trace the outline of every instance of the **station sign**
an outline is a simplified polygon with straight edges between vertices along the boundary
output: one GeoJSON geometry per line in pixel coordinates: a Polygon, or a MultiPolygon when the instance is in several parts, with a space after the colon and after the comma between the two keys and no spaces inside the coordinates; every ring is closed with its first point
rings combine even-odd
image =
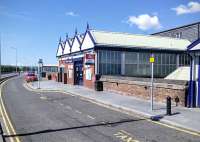
{"type": "Polygon", "coordinates": [[[85,64],[87,65],[91,65],[95,63],[95,54],[88,53],[86,54],[85,55],[85,64]]]}
{"type": "Polygon", "coordinates": [[[73,62],[72,58],[67,58],[65,61],[65,63],[72,63],[73,62]]]}

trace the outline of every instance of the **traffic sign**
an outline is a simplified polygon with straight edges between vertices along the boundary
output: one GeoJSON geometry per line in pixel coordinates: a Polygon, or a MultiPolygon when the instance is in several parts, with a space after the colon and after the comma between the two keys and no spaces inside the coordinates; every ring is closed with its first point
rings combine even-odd
{"type": "Polygon", "coordinates": [[[154,57],[150,57],[149,61],[150,63],[154,63],[155,62],[155,58],[154,57]]]}

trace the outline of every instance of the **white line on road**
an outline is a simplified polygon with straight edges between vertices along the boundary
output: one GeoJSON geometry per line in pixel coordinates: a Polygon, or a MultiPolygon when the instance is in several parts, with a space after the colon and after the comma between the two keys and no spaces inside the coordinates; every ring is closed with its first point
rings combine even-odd
{"type": "Polygon", "coordinates": [[[88,115],[87,116],[87,117],[94,120],[95,118],[95,117],[88,115]]]}
{"type": "Polygon", "coordinates": [[[74,111],[77,113],[81,114],[83,113],[77,110],[74,111]]]}
{"type": "Polygon", "coordinates": [[[67,109],[71,110],[72,108],[70,106],[66,106],[67,109]]]}
{"type": "Polygon", "coordinates": [[[45,96],[41,96],[40,99],[45,100],[47,100],[47,97],[45,96]]]}
{"type": "Polygon", "coordinates": [[[61,106],[65,105],[61,103],[60,103],[61,106]]]}

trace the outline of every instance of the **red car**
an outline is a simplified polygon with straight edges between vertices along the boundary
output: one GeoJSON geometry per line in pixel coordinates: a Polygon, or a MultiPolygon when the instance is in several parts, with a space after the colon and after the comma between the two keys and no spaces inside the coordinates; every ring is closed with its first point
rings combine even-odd
{"type": "Polygon", "coordinates": [[[25,80],[28,82],[37,81],[38,80],[36,75],[33,73],[27,73],[25,76],[25,80]]]}

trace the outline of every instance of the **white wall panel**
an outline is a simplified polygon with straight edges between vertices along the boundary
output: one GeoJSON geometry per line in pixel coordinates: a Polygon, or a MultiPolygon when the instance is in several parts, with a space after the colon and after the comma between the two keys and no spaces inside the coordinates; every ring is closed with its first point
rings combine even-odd
{"type": "Polygon", "coordinates": [[[66,54],[70,53],[70,46],[68,42],[66,42],[64,50],[64,54],[66,54]]]}
{"type": "Polygon", "coordinates": [[[82,44],[81,50],[89,49],[94,47],[94,44],[88,33],[87,33],[82,44]]]}
{"type": "Polygon", "coordinates": [[[57,52],[57,56],[63,55],[62,54],[63,50],[61,44],[59,44],[58,51],[57,52]]]}
{"type": "Polygon", "coordinates": [[[75,37],[72,47],[72,51],[70,52],[75,52],[80,51],[80,43],[78,41],[77,37],[75,37]]]}

